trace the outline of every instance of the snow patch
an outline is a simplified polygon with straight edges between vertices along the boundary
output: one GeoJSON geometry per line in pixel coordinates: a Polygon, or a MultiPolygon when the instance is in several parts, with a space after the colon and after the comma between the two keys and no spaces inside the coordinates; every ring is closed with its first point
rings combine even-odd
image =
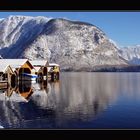
{"type": "Polygon", "coordinates": [[[118,48],[119,48],[119,46],[116,41],[115,41],[111,39],[108,40],[113,44],[118,48]]]}
{"type": "Polygon", "coordinates": [[[104,53],[104,54],[109,56],[112,55],[113,55],[113,51],[111,50],[109,50],[104,53]]]}

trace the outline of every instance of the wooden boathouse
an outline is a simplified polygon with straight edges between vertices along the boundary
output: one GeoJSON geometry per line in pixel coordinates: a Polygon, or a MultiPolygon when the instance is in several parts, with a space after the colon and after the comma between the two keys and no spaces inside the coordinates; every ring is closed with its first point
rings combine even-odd
{"type": "Polygon", "coordinates": [[[16,76],[10,65],[9,65],[6,63],[2,63],[2,60],[0,63],[0,89],[5,88],[7,88],[9,86],[15,87],[15,78],[16,76]]]}
{"type": "Polygon", "coordinates": [[[10,66],[16,75],[16,76],[18,80],[28,80],[27,77],[26,78],[23,74],[25,73],[30,74],[35,72],[35,70],[31,63],[27,60],[29,59],[0,59],[0,64],[5,64],[10,65],[10,66]]]}
{"type": "Polygon", "coordinates": [[[0,88],[3,87],[3,88],[8,86],[9,85],[14,88],[16,83],[17,84],[20,81],[36,80],[36,78],[40,80],[41,81],[43,80],[48,81],[48,79],[51,79],[51,81],[59,80],[60,68],[58,64],[54,63],[50,63],[46,60],[38,60],[30,61],[27,59],[0,59],[0,88]]]}
{"type": "Polygon", "coordinates": [[[49,63],[49,66],[47,67],[48,69],[48,78],[52,80],[50,81],[59,80],[60,70],[60,66],[58,64],[54,63],[49,63]]]}
{"type": "Polygon", "coordinates": [[[48,71],[47,68],[49,65],[48,61],[46,60],[32,60],[34,61],[30,61],[33,66],[35,69],[35,74],[38,75],[38,80],[47,80],[48,75],[48,71]]]}

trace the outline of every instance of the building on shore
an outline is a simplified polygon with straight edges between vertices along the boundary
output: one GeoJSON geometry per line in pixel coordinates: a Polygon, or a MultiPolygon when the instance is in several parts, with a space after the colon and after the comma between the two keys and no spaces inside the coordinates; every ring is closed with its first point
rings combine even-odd
{"type": "Polygon", "coordinates": [[[6,63],[1,63],[0,61],[0,88],[8,88],[6,87],[10,86],[14,87],[15,85],[15,80],[16,76],[10,65],[6,63]]]}
{"type": "Polygon", "coordinates": [[[38,75],[38,79],[41,80],[47,80],[48,75],[48,71],[47,68],[49,65],[48,61],[46,60],[34,60],[29,62],[31,62],[31,63],[35,69],[35,74],[38,75]]]}
{"type": "Polygon", "coordinates": [[[43,80],[48,81],[48,79],[51,79],[51,81],[58,80],[59,80],[60,68],[60,66],[58,64],[54,63],[50,63],[46,60],[36,60],[30,61],[27,59],[0,59],[0,79],[1,83],[5,84],[4,81],[5,81],[10,84],[11,83],[17,83],[19,81],[36,80],[41,81],[43,80]]]}
{"type": "Polygon", "coordinates": [[[47,67],[48,69],[48,78],[52,80],[50,81],[59,80],[60,70],[60,66],[58,64],[54,63],[49,63],[49,66],[47,67]]]}
{"type": "Polygon", "coordinates": [[[35,73],[35,70],[33,66],[29,61],[28,59],[0,59],[0,64],[3,65],[3,64],[6,65],[10,65],[10,66],[16,75],[16,76],[18,80],[30,80],[31,77],[24,75],[26,74],[30,74],[35,73]]]}

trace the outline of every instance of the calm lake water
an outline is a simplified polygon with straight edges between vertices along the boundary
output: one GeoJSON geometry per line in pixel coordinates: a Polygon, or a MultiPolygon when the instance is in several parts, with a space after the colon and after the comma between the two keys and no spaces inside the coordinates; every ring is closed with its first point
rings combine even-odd
{"type": "Polygon", "coordinates": [[[140,73],[87,73],[82,72],[72,73],[67,72],[65,73],[61,73],[59,82],[37,83],[22,83],[14,89],[10,88],[6,90],[0,90],[0,126],[7,128],[59,128],[123,128],[140,128],[140,73]]]}

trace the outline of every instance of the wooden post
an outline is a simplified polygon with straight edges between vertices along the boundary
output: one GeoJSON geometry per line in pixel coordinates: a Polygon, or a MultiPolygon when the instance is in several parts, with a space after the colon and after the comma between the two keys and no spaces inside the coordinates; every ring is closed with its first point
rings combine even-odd
{"type": "Polygon", "coordinates": [[[11,77],[11,86],[13,89],[16,85],[16,78],[15,74],[12,74],[11,77]]]}
{"type": "Polygon", "coordinates": [[[8,73],[5,73],[7,78],[8,88],[11,84],[11,77],[9,72],[7,72],[8,73]]]}
{"type": "Polygon", "coordinates": [[[51,75],[51,81],[54,81],[54,72],[52,72],[51,75]]]}
{"type": "Polygon", "coordinates": [[[59,72],[57,72],[57,80],[59,80],[59,72]]]}

